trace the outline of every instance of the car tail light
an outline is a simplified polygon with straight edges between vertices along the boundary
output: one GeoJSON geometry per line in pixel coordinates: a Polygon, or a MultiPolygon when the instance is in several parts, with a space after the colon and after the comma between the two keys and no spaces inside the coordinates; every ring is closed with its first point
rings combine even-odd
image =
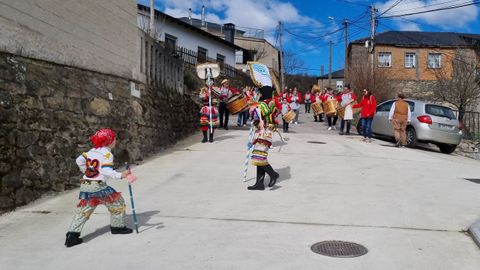
{"type": "Polygon", "coordinates": [[[464,126],[462,122],[459,121],[459,127],[458,125],[459,130],[463,130],[464,126]]]}
{"type": "Polygon", "coordinates": [[[424,116],[418,116],[417,118],[419,122],[429,124],[429,125],[432,124],[432,120],[430,116],[426,115],[422,115],[424,116]]]}

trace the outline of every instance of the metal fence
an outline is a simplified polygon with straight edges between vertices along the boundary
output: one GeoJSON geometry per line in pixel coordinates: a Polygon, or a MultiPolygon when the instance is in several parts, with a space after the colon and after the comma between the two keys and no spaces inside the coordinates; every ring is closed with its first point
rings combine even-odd
{"type": "Polygon", "coordinates": [[[198,55],[198,52],[181,47],[176,47],[175,50],[171,49],[173,53],[183,60],[185,64],[195,65],[206,62],[219,63],[221,71],[221,75],[233,78],[237,76],[240,71],[236,69],[236,68],[215,59],[207,57],[202,57],[198,55]]]}
{"type": "Polygon", "coordinates": [[[464,138],[470,140],[480,140],[480,112],[466,111],[465,111],[461,114],[463,114],[462,119],[459,119],[459,111],[455,110],[454,111],[454,112],[457,118],[458,119],[462,122],[463,126],[463,128],[464,138]]]}

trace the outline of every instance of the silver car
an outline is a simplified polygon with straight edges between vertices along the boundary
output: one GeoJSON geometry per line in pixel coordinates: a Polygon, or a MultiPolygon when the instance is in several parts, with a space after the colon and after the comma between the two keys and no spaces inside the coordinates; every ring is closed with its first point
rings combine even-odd
{"type": "MultiPolygon", "coordinates": [[[[411,118],[411,122],[407,127],[407,139],[408,147],[415,147],[418,142],[429,143],[437,145],[442,153],[449,154],[453,152],[462,139],[462,125],[456,118],[452,110],[447,107],[426,102],[415,100],[410,100],[406,99],[412,113],[411,118]]],[[[376,112],[372,124],[372,133],[378,135],[390,137],[394,137],[392,125],[388,118],[390,109],[395,100],[389,100],[377,105],[376,112]]],[[[357,130],[361,130],[360,122],[357,126],[357,130]]]]}

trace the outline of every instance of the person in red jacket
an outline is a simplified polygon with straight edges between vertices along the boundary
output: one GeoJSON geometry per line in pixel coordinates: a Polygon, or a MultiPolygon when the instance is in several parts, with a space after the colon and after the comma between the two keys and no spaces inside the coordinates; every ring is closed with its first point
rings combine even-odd
{"type": "Polygon", "coordinates": [[[357,104],[353,105],[353,108],[362,108],[361,113],[361,125],[363,133],[364,141],[371,142],[372,132],[371,127],[376,108],[376,100],[369,89],[365,88],[363,91],[363,96],[361,102],[357,104]]]}

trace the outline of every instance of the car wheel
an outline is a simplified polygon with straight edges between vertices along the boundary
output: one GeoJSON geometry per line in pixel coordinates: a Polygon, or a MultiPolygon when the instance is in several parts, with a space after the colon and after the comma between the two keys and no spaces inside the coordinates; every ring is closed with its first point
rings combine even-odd
{"type": "Polygon", "coordinates": [[[407,143],[407,147],[414,148],[416,146],[417,142],[416,132],[415,131],[413,127],[407,127],[406,131],[407,143]]]}
{"type": "Polygon", "coordinates": [[[363,135],[362,123],[363,122],[359,120],[356,126],[357,132],[359,135],[363,135]]]}
{"type": "Polygon", "coordinates": [[[439,144],[437,145],[442,153],[446,154],[450,154],[454,152],[456,148],[456,145],[444,144],[439,144]]]}

